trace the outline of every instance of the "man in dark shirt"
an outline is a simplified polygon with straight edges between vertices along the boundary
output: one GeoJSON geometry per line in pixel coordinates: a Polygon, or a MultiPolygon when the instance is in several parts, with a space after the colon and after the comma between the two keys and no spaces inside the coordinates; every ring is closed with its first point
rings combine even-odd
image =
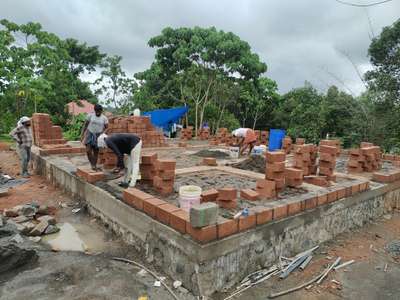
{"type": "Polygon", "coordinates": [[[123,168],[125,173],[123,182],[120,185],[124,187],[134,187],[138,178],[139,172],[139,166],[142,143],[141,139],[137,136],[133,134],[125,133],[119,133],[108,136],[104,134],[99,137],[98,142],[99,147],[106,146],[112,150],[116,154],[118,158],[117,166],[114,170],[115,173],[119,173],[123,168]],[[126,165],[124,165],[124,154],[128,154],[128,159],[126,165]]]}

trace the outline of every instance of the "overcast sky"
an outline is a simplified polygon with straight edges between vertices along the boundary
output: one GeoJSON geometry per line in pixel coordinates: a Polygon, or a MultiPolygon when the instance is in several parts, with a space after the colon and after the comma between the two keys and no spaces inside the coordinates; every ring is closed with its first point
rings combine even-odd
{"type": "MultiPolygon", "coordinates": [[[[307,80],[321,90],[325,90],[328,85],[334,84],[343,89],[347,88],[358,94],[363,90],[363,86],[353,66],[343,53],[349,56],[362,73],[370,68],[367,51],[372,33],[378,35],[383,27],[390,25],[400,16],[400,0],[394,0],[388,3],[366,9],[347,6],[338,3],[334,0],[186,0],[130,0],[63,0],[0,0],[0,18],[5,18],[18,23],[33,21],[40,22],[47,31],[53,32],[62,37],[72,37],[92,45],[99,45],[101,50],[109,54],[117,54],[123,56],[123,67],[131,74],[148,68],[154,57],[154,50],[148,47],[147,43],[150,38],[160,33],[164,27],[187,27],[198,26],[207,27],[214,26],[218,29],[233,32],[249,43],[252,48],[268,66],[267,76],[277,81],[280,91],[285,92],[292,88],[302,86],[307,80]],[[368,14],[371,22],[371,27],[368,21],[368,14]]],[[[356,3],[370,3],[377,0],[347,0],[356,3]]]]}

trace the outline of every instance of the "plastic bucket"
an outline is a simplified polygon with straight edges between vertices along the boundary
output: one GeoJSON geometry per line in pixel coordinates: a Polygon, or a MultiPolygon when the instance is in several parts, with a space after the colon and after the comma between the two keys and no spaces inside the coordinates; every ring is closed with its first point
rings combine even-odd
{"type": "Polygon", "coordinates": [[[183,186],[179,188],[179,202],[180,208],[188,212],[190,211],[190,209],[193,205],[200,204],[201,195],[202,191],[201,187],[192,185],[186,185],[188,186],[183,186]]]}
{"type": "Polygon", "coordinates": [[[269,139],[269,151],[271,151],[278,150],[282,148],[282,141],[286,134],[286,131],[282,129],[272,129],[270,130],[269,139]]]}

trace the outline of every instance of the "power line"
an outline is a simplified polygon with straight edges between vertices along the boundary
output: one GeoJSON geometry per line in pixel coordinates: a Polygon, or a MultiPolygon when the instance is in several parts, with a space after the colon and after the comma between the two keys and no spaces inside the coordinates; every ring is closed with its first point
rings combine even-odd
{"type": "Polygon", "coordinates": [[[334,0],[337,2],[345,5],[357,7],[369,7],[378,5],[393,1],[394,0],[385,0],[378,2],[376,2],[368,4],[360,4],[352,3],[340,0],[334,0]]]}

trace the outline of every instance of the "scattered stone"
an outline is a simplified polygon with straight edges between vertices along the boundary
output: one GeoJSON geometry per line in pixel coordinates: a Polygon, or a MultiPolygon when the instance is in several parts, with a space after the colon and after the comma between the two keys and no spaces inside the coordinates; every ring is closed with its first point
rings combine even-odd
{"type": "Polygon", "coordinates": [[[49,225],[47,221],[45,220],[43,220],[32,229],[29,233],[29,235],[34,236],[39,236],[44,233],[46,229],[49,225]]]}
{"type": "Polygon", "coordinates": [[[49,225],[44,232],[44,234],[51,234],[56,233],[60,231],[60,228],[54,225],[49,225]]]}
{"type": "Polygon", "coordinates": [[[37,243],[41,241],[41,237],[39,236],[35,237],[28,237],[29,240],[33,242],[37,243]]]}
{"type": "Polygon", "coordinates": [[[14,222],[18,223],[22,223],[32,220],[32,217],[28,217],[23,215],[19,216],[18,216],[12,219],[14,222]]]}
{"type": "Polygon", "coordinates": [[[23,243],[24,240],[20,234],[16,234],[15,236],[10,239],[10,242],[14,242],[18,244],[21,243],[23,243]]]}
{"type": "Polygon", "coordinates": [[[29,221],[30,222],[20,223],[22,224],[15,223],[16,226],[18,231],[23,234],[25,235],[29,235],[30,231],[31,231],[35,228],[36,224],[35,222],[29,221]]]}
{"type": "Polygon", "coordinates": [[[9,244],[4,246],[0,246],[0,274],[6,272],[10,271],[27,264],[35,262],[39,258],[35,250],[28,249],[24,249],[20,248],[14,244],[9,244]]]}
{"type": "Polygon", "coordinates": [[[49,214],[49,209],[47,205],[40,205],[37,211],[38,214],[45,215],[49,214]]]}
{"type": "Polygon", "coordinates": [[[400,240],[394,240],[392,241],[385,246],[386,250],[394,257],[399,257],[400,255],[400,240]]]}
{"type": "Polygon", "coordinates": [[[173,287],[176,289],[182,286],[182,282],[178,280],[177,280],[173,282],[173,287]]]}
{"type": "Polygon", "coordinates": [[[3,215],[7,217],[16,217],[20,214],[18,214],[18,210],[14,208],[10,209],[6,209],[3,211],[3,215]]]}
{"type": "Polygon", "coordinates": [[[7,196],[9,193],[9,188],[0,188],[0,197],[7,196]]]}
{"type": "Polygon", "coordinates": [[[47,221],[49,225],[55,225],[57,223],[55,218],[53,216],[45,215],[46,216],[42,216],[36,219],[40,222],[45,221],[47,221]]]}
{"type": "Polygon", "coordinates": [[[36,214],[37,210],[37,208],[31,205],[28,204],[26,205],[21,206],[19,210],[18,209],[18,213],[19,215],[28,216],[34,216],[36,214]]]}
{"type": "Polygon", "coordinates": [[[35,201],[33,201],[33,202],[26,204],[31,206],[35,208],[36,208],[37,211],[40,207],[40,204],[35,201]]]}

